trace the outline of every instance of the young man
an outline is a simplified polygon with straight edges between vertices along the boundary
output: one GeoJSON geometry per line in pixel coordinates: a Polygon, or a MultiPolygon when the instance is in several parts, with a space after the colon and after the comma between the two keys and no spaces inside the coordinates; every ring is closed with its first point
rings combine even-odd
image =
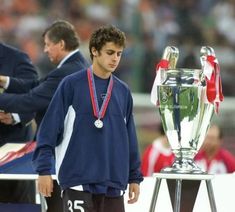
{"type": "Polygon", "coordinates": [[[56,92],[39,129],[38,138],[38,144],[34,154],[33,161],[36,171],[39,173],[38,184],[39,191],[45,196],[50,196],[53,189],[53,186],[50,171],[52,167],[50,162],[55,150],[56,170],[56,174],[60,185],[63,191],[63,195],[64,211],[107,212],[124,212],[124,207],[123,194],[129,182],[129,203],[133,203],[138,200],[139,192],[139,184],[143,179],[140,170],[140,161],[135,126],[132,113],[133,103],[130,91],[125,83],[121,81],[112,74],[119,64],[123,50],[125,46],[125,34],[118,29],[112,26],[109,26],[100,28],[93,33],[90,40],[89,48],[92,61],[92,66],[78,73],[71,75],[63,80],[56,92]]]}

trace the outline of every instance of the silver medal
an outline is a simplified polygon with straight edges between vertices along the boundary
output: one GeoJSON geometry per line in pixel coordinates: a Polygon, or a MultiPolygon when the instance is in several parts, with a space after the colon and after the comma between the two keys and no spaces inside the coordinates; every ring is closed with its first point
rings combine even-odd
{"type": "Polygon", "coordinates": [[[92,65],[91,68],[88,68],[87,71],[88,82],[90,94],[93,111],[94,115],[97,119],[94,123],[95,127],[99,129],[103,128],[104,122],[100,119],[104,118],[111,96],[113,85],[113,78],[112,73],[110,76],[108,85],[105,97],[103,100],[101,107],[100,109],[99,106],[96,91],[95,83],[93,74],[92,69],[92,65]]]}
{"type": "Polygon", "coordinates": [[[95,127],[100,129],[101,128],[103,127],[103,122],[99,119],[97,119],[94,123],[95,127]]]}

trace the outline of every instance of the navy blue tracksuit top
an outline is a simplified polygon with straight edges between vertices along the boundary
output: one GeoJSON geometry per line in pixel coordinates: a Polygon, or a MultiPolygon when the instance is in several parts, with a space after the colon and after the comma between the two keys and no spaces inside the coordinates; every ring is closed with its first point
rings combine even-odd
{"type": "MultiPolygon", "coordinates": [[[[95,116],[94,118],[87,77],[87,70],[82,71],[71,75],[64,79],[58,88],[53,98],[45,116],[40,126],[37,138],[38,144],[33,157],[33,163],[36,170],[40,175],[49,175],[53,164],[50,162],[55,152],[56,169],[56,173],[60,186],[64,189],[79,185],[92,184],[103,185],[116,189],[125,190],[128,183],[140,183],[143,179],[140,170],[140,159],[138,149],[138,145],[134,121],[132,112],[133,108],[133,102],[130,91],[126,84],[118,79],[117,77],[113,76],[114,83],[112,93],[106,113],[102,121],[104,124],[103,128],[99,129],[94,126],[95,116]]],[[[96,80],[96,90],[102,90],[102,80],[96,80]]]]}

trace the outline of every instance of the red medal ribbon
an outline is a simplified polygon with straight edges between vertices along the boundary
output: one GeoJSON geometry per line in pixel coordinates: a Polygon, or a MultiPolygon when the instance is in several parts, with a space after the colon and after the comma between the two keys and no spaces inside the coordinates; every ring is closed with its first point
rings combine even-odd
{"type": "Polygon", "coordinates": [[[113,85],[113,78],[112,73],[110,77],[108,86],[106,95],[104,99],[100,111],[99,108],[98,102],[95,85],[94,78],[92,70],[92,66],[91,68],[88,68],[87,71],[88,82],[90,94],[92,105],[94,116],[99,119],[101,119],[105,116],[106,110],[108,106],[111,96],[113,85]]]}

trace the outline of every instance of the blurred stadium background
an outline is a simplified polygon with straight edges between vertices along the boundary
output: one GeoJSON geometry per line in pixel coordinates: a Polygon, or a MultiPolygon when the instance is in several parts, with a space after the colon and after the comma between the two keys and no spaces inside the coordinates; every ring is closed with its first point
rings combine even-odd
{"type": "Polygon", "coordinates": [[[225,100],[222,104],[219,116],[214,116],[213,121],[218,122],[223,127],[225,138],[225,144],[235,155],[235,112],[234,105],[235,85],[234,81],[235,73],[235,0],[229,0],[149,0],[38,0],[0,0],[0,41],[16,46],[29,54],[34,64],[37,66],[39,74],[43,77],[52,67],[52,66],[43,52],[42,32],[47,25],[57,19],[65,19],[74,24],[80,37],[81,43],[80,49],[89,61],[88,44],[91,32],[96,28],[104,24],[113,24],[125,31],[128,42],[120,65],[115,74],[128,83],[134,95],[135,111],[135,116],[138,132],[139,143],[142,152],[146,145],[152,142],[157,135],[157,126],[160,120],[157,108],[151,105],[149,95],[155,75],[155,66],[162,54],[164,48],[168,45],[173,45],[178,47],[180,51],[180,57],[177,67],[194,68],[200,68],[199,53],[201,46],[208,45],[214,48],[220,64],[225,100]]]}

